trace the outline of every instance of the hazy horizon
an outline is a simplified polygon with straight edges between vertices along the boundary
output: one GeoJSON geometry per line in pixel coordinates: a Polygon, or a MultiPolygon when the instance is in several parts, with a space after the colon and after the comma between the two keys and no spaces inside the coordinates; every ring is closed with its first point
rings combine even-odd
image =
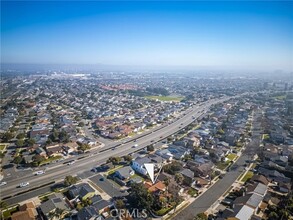
{"type": "Polygon", "coordinates": [[[9,1],[1,1],[1,66],[16,64],[23,65],[81,65],[109,67],[160,69],[194,69],[246,71],[273,71],[278,70],[293,71],[293,2],[282,1],[278,2],[147,2],[102,2],[98,1],[88,2],[35,2],[25,1],[21,2],[9,1]]]}

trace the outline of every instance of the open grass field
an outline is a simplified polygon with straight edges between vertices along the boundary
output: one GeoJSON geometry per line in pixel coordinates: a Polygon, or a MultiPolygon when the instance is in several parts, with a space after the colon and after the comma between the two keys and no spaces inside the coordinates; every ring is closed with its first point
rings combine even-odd
{"type": "Polygon", "coordinates": [[[154,100],[158,100],[157,99],[161,101],[170,101],[181,102],[179,101],[183,100],[184,97],[180,97],[168,96],[145,96],[145,98],[154,100]]]}

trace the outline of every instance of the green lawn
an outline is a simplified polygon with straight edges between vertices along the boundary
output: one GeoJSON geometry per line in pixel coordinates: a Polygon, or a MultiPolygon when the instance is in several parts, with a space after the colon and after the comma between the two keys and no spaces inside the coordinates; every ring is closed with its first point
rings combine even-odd
{"type": "Polygon", "coordinates": [[[232,153],[227,156],[227,157],[230,161],[234,160],[237,156],[238,155],[232,153]]]}
{"type": "Polygon", "coordinates": [[[40,165],[48,163],[51,163],[53,161],[58,160],[62,158],[62,156],[55,156],[51,157],[41,162],[40,165]]]}
{"type": "Polygon", "coordinates": [[[172,209],[173,209],[173,207],[169,208],[165,208],[165,207],[155,212],[156,215],[161,216],[165,215],[167,213],[172,209]]]}
{"type": "Polygon", "coordinates": [[[189,188],[188,192],[187,192],[190,196],[194,196],[197,195],[198,191],[197,190],[193,188],[189,188]]]}
{"type": "Polygon", "coordinates": [[[254,173],[250,171],[249,170],[241,180],[243,182],[245,182],[249,179],[254,175],[254,173]]]}
{"type": "Polygon", "coordinates": [[[262,139],[265,140],[269,139],[270,138],[269,134],[263,134],[263,135],[262,139]]]}
{"type": "Polygon", "coordinates": [[[114,168],[108,171],[107,174],[110,175],[112,174],[117,170],[123,167],[123,165],[118,165],[120,166],[117,166],[114,168]]]}
{"type": "Polygon", "coordinates": [[[281,96],[276,96],[273,98],[280,100],[284,100],[286,97],[286,95],[279,95],[281,96]]]}
{"type": "Polygon", "coordinates": [[[225,161],[227,162],[219,162],[216,164],[217,168],[221,170],[225,170],[225,168],[229,165],[230,161],[225,161]]]}
{"type": "Polygon", "coordinates": [[[9,219],[14,212],[18,211],[18,206],[16,206],[14,207],[4,211],[3,214],[4,219],[9,219]]]}
{"type": "Polygon", "coordinates": [[[179,102],[184,99],[184,97],[180,97],[166,96],[145,96],[145,98],[150,99],[156,100],[157,99],[161,101],[172,101],[179,102]]]}
{"type": "Polygon", "coordinates": [[[5,144],[1,144],[0,147],[0,151],[3,151],[6,147],[6,145],[5,144]]]}

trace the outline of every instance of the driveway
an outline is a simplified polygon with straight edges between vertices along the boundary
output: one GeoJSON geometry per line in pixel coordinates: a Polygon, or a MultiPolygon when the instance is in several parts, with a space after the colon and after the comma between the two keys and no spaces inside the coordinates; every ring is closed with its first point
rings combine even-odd
{"type": "Polygon", "coordinates": [[[117,197],[126,196],[127,194],[127,192],[125,193],[120,192],[120,190],[115,184],[110,181],[105,177],[100,174],[90,178],[90,180],[103,190],[106,193],[112,197],[117,197]]]}

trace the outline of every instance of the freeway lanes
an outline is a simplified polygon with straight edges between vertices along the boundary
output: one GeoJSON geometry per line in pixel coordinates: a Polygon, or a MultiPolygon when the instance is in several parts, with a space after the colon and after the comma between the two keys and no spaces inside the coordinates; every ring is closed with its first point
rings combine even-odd
{"type": "Polygon", "coordinates": [[[133,142],[125,143],[126,144],[120,143],[121,145],[116,147],[115,149],[110,149],[114,146],[108,147],[108,150],[101,152],[92,152],[92,154],[83,159],[76,161],[76,163],[70,166],[61,164],[48,169],[45,174],[38,176],[33,176],[33,174],[29,174],[13,180],[9,181],[7,185],[1,188],[1,197],[2,199],[8,196],[12,196],[20,192],[35,188],[53,181],[58,181],[62,179],[67,175],[74,175],[77,173],[87,170],[89,170],[93,167],[99,165],[103,163],[111,156],[120,156],[124,155],[129,154],[145,147],[150,144],[158,141],[177,132],[178,131],[189,124],[202,114],[202,111],[206,111],[211,105],[218,102],[222,102],[230,98],[223,98],[218,100],[211,100],[205,103],[200,106],[196,106],[188,110],[186,114],[174,122],[165,126],[164,128],[153,131],[149,134],[137,139],[138,140],[134,143],[139,145],[137,148],[133,148],[133,142]],[[16,187],[22,182],[30,182],[29,187],[21,188],[16,187]]]}

